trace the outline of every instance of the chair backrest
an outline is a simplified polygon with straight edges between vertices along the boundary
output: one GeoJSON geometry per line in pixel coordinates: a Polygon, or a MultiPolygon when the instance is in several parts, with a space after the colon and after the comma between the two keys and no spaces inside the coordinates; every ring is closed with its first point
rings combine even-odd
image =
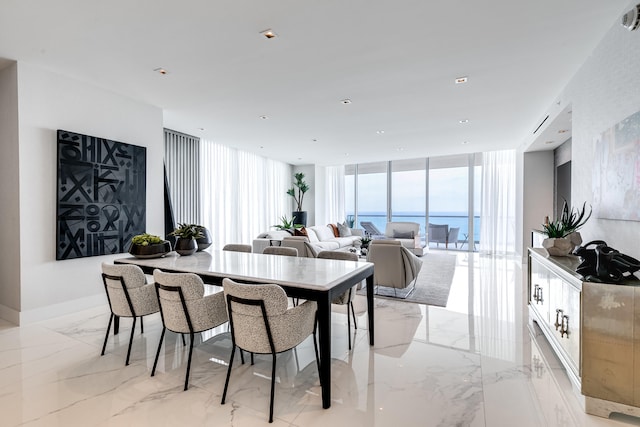
{"type": "Polygon", "coordinates": [[[399,241],[393,240],[373,240],[370,245],[367,260],[374,263],[374,285],[378,285],[397,288],[404,288],[410,285],[412,281],[416,278],[421,266],[422,261],[407,249],[403,247],[399,241]]]}
{"type": "Polygon", "coordinates": [[[448,242],[447,241],[449,230],[449,226],[446,224],[433,224],[429,223],[428,240],[432,242],[444,243],[448,242]]]}
{"type": "Polygon", "coordinates": [[[390,238],[413,239],[420,235],[420,224],[415,222],[387,222],[385,230],[385,236],[390,238]]]}
{"type": "Polygon", "coordinates": [[[206,314],[202,312],[204,309],[198,306],[197,301],[203,300],[204,292],[204,287],[202,279],[197,275],[190,273],[167,273],[157,269],[153,273],[156,286],[156,290],[163,322],[166,328],[179,333],[195,332],[200,329],[197,325],[202,323],[195,317],[201,317],[206,314]]]}
{"type": "Polygon", "coordinates": [[[226,278],[222,281],[231,329],[235,345],[249,352],[262,353],[268,353],[275,352],[279,336],[289,334],[289,330],[282,330],[277,319],[287,313],[288,301],[286,293],[280,286],[273,284],[241,284],[226,278]]]}
{"type": "Polygon", "coordinates": [[[377,228],[372,222],[368,221],[361,221],[360,224],[367,234],[372,235],[383,235],[383,233],[379,230],[377,228]]]}
{"type": "Polygon", "coordinates": [[[317,254],[317,258],[326,259],[344,260],[349,261],[358,261],[358,256],[354,253],[346,251],[322,251],[317,254]]]}
{"type": "Polygon", "coordinates": [[[101,266],[103,282],[112,313],[118,316],[129,317],[150,314],[158,311],[158,304],[153,292],[148,290],[147,288],[143,289],[147,283],[146,277],[140,267],[133,265],[116,265],[103,262],[101,266]]]}
{"type": "Polygon", "coordinates": [[[252,246],[247,244],[227,244],[221,249],[224,251],[231,251],[238,252],[251,253],[252,251],[252,246]]]}
{"type": "Polygon", "coordinates": [[[296,257],[298,256],[298,249],[290,247],[274,246],[269,246],[271,247],[267,247],[263,250],[263,254],[276,255],[296,257]]]}
{"type": "Polygon", "coordinates": [[[457,243],[459,238],[459,233],[460,227],[452,227],[449,229],[448,238],[448,243],[457,243]]]}

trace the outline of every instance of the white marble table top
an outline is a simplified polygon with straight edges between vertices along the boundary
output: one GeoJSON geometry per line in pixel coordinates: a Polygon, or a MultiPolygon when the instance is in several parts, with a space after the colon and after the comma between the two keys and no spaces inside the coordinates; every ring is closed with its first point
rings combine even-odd
{"type": "Polygon", "coordinates": [[[326,291],[349,278],[365,272],[373,273],[373,264],[365,261],[347,261],[271,255],[215,250],[194,253],[189,256],[181,256],[174,252],[169,253],[165,257],[150,259],[126,258],[116,259],[117,263],[129,263],[145,267],[156,268],[179,272],[191,272],[202,276],[219,277],[226,277],[237,280],[244,280],[276,284],[320,291],[326,291]]]}

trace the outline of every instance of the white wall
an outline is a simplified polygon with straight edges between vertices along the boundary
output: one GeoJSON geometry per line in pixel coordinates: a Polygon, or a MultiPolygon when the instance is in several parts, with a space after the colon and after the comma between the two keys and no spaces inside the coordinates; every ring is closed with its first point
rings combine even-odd
{"type": "MultiPolygon", "coordinates": [[[[628,116],[640,110],[640,31],[628,32],[616,20],[609,31],[554,103],[547,112],[550,116],[548,122],[552,121],[566,105],[572,104],[572,205],[580,207],[585,200],[590,205],[593,201],[593,193],[592,180],[595,154],[594,138],[628,116]]],[[[596,239],[605,240],[616,249],[640,259],[640,247],[638,243],[640,236],[640,222],[600,219],[592,217],[581,231],[584,242],[596,239]]],[[[628,10],[638,2],[631,1],[628,10]]]]}
{"type": "Polygon", "coordinates": [[[14,323],[18,323],[18,314],[20,307],[20,271],[19,267],[20,251],[19,185],[18,178],[18,108],[17,66],[15,63],[0,71],[0,126],[0,140],[2,148],[2,155],[0,155],[0,206],[2,206],[2,213],[0,217],[0,227],[3,237],[2,256],[0,256],[0,270],[2,274],[2,283],[0,283],[0,318],[4,318],[14,323]]]}
{"type": "MultiPolygon", "coordinates": [[[[163,119],[161,110],[84,83],[23,63],[18,63],[19,126],[20,268],[21,286],[20,322],[28,322],[80,309],[106,301],[100,278],[100,263],[124,255],[95,257],[60,261],[55,261],[56,214],[56,129],[62,129],[147,147],[147,230],[156,234],[163,234],[163,119]]],[[[14,248],[6,244],[1,250],[3,256],[14,248]]]]}
{"type": "Polygon", "coordinates": [[[523,208],[522,219],[523,227],[521,237],[522,241],[521,246],[517,246],[517,250],[520,251],[523,257],[527,257],[527,248],[531,246],[531,231],[534,229],[540,229],[546,215],[553,219],[553,205],[554,195],[553,191],[554,181],[554,151],[540,151],[538,152],[524,153],[523,160],[523,208]]]}

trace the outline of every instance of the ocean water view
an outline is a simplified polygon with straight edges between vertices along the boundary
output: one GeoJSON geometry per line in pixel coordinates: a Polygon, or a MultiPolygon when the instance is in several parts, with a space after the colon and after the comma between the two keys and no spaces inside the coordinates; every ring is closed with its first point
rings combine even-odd
{"type": "MultiPolygon", "coordinates": [[[[469,235],[468,217],[466,213],[446,212],[432,212],[429,216],[429,222],[432,224],[447,224],[450,228],[459,227],[458,241],[465,241],[465,235],[469,235]]],[[[377,229],[384,233],[387,221],[386,213],[382,212],[369,212],[365,211],[358,214],[358,223],[353,225],[356,228],[363,228],[360,224],[363,221],[369,221],[373,223],[377,229]]],[[[423,239],[426,228],[426,219],[424,214],[413,212],[395,212],[392,217],[392,221],[396,221],[415,222],[420,224],[420,232],[423,239]]],[[[480,216],[474,216],[474,241],[478,242],[480,234],[480,216]]],[[[352,219],[354,215],[352,213],[347,216],[352,219]]]]}

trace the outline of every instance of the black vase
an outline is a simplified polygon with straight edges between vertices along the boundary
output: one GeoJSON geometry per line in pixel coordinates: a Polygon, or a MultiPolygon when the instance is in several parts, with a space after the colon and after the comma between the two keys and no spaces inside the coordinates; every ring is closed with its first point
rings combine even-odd
{"type": "Polygon", "coordinates": [[[182,256],[186,256],[191,255],[196,252],[198,247],[195,238],[185,238],[179,237],[175,244],[175,251],[182,256]]]}
{"type": "Polygon", "coordinates": [[[293,211],[292,214],[292,221],[294,225],[302,225],[306,227],[307,223],[307,211],[293,211]]]}
{"type": "Polygon", "coordinates": [[[206,249],[212,245],[212,238],[211,234],[207,228],[201,226],[200,230],[203,235],[203,237],[196,239],[197,245],[197,251],[201,251],[205,249],[206,249]]]}
{"type": "Polygon", "coordinates": [[[131,244],[129,251],[130,254],[137,258],[145,259],[146,258],[157,258],[161,257],[172,251],[170,242],[166,240],[158,244],[142,245],[131,244]]]}

